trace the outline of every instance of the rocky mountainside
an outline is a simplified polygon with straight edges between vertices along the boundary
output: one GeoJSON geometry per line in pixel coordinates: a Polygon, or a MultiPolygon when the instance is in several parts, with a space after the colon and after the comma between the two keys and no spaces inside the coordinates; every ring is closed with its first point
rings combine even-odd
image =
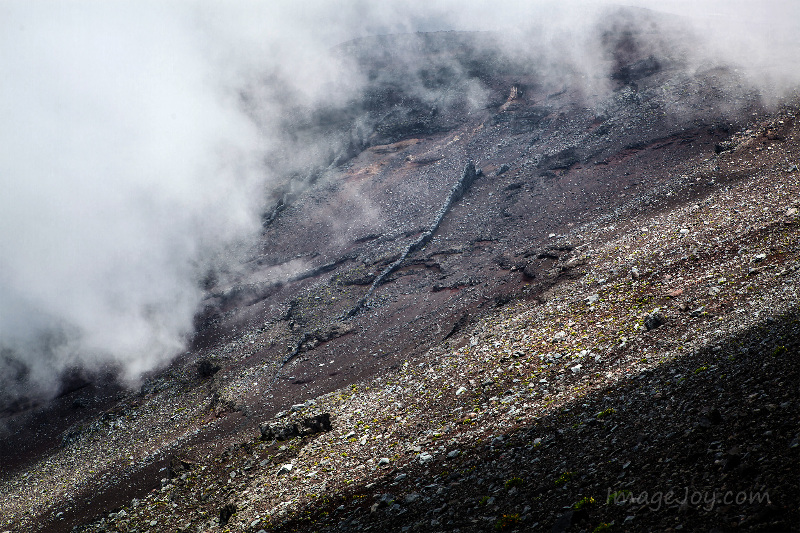
{"type": "MultiPolygon", "coordinates": [[[[271,164],[285,167],[284,181],[270,193],[261,238],[239,271],[210,273],[190,348],[136,391],[123,390],[110,378],[76,375],[52,402],[6,405],[3,415],[0,531],[395,531],[797,531],[800,523],[800,436],[798,307],[800,111],[798,99],[768,108],[734,69],[716,65],[698,69],[658,19],[635,25],[624,11],[599,31],[604,75],[588,82],[579,73],[509,54],[498,34],[452,32],[362,39],[339,46],[369,80],[359,97],[329,109],[286,108],[286,136],[325,152],[297,167],[286,154],[272,154],[271,164]]],[[[242,98],[259,122],[257,87],[242,98]]]]}

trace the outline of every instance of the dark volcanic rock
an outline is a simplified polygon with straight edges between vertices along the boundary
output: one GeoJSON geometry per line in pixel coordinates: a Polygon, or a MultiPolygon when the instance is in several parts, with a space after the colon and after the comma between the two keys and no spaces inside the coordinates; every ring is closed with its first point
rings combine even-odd
{"type": "Polygon", "coordinates": [[[219,526],[223,527],[228,524],[230,518],[238,511],[237,506],[233,503],[228,503],[220,509],[219,516],[219,526]]]}
{"type": "Polygon", "coordinates": [[[170,478],[174,478],[178,477],[182,474],[190,470],[195,467],[195,462],[185,459],[177,457],[173,457],[170,461],[168,472],[170,478]]]}
{"type": "MultiPolygon", "coordinates": [[[[711,318],[728,327],[739,296],[723,294],[710,301],[695,293],[706,270],[699,253],[679,266],[689,313],[647,317],[641,333],[641,310],[675,305],[658,295],[667,288],[641,266],[679,268],[670,253],[660,262],[630,228],[676,208],[719,201],[719,212],[737,213],[721,201],[727,186],[785,166],[793,154],[781,153],[780,160],[755,161],[747,143],[758,143],[760,157],[770,154],[767,143],[791,143],[798,131],[745,134],[740,142],[726,141],[718,123],[737,130],[757,109],[758,99],[747,93],[733,71],[684,72],[658,48],[658,35],[635,33],[624,23],[601,43],[607,47],[612,90],[587,100],[582,88],[548,82],[532,67],[474,48],[486,35],[389,36],[341,45],[364,67],[365,93],[330,112],[310,111],[284,126],[299,144],[321,140],[331,149],[313,169],[287,173],[287,186],[272,193],[260,241],[239,272],[217,276],[196,323],[204,338],[160,375],[159,385],[112,417],[94,407],[68,411],[64,447],[131,436],[133,443],[115,442],[114,489],[76,495],[63,522],[54,504],[36,528],[61,532],[143,495],[156,512],[191,518],[191,530],[205,530],[218,512],[221,526],[237,512],[247,530],[400,530],[487,530],[521,520],[520,529],[593,530],[603,524],[632,531],[660,531],[674,526],[762,531],[797,514],[770,512],[761,518],[748,506],[725,511],[725,520],[691,511],[691,521],[674,509],[651,512],[604,504],[608,489],[666,490],[700,483],[742,491],[763,483],[786,510],[796,501],[796,451],[796,325],[766,350],[759,351],[771,326],[741,341],[751,352],[702,353],[696,350],[711,318]],[[323,452],[303,440],[277,446],[271,443],[332,430],[329,413],[302,418],[311,399],[332,391],[341,399],[316,404],[347,424],[366,423],[371,433],[330,441],[323,452]],[[496,307],[512,301],[535,314],[540,304],[553,310],[541,324],[520,319],[518,336],[529,337],[524,348],[485,335],[489,324],[517,311],[511,305],[495,318],[496,307]],[[377,376],[391,376],[384,392],[404,399],[367,420],[352,410],[350,384],[360,387],[377,376]],[[493,367],[472,375],[437,368],[433,361],[473,344],[493,367]],[[296,489],[284,526],[272,503],[253,497],[274,479],[280,463],[281,482],[296,489]],[[172,459],[173,492],[151,492],[164,459],[149,459],[176,443],[204,468],[192,468],[189,459],[172,459]],[[577,398],[554,415],[537,409],[569,391],[590,391],[595,384],[603,390],[577,398]],[[638,291],[634,314],[612,304],[617,294],[638,291]],[[674,353],[679,344],[688,350],[646,370],[636,361],[674,353]],[[306,462],[305,452],[345,459],[325,468],[306,462]],[[602,260],[605,243],[627,235],[626,247],[602,260]],[[589,497],[597,501],[584,524],[574,504],[589,497]],[[559,295],[558,284],[585,275],[586,279],[568,295],[559,295]],[[397,495],[371,512],[374,495],[389,491],[397,495]],[[631,279],[621,274],[638,261],[644,273],[631,279]],[[486,180],[472,161],[500,170],[486,180]],[[466,86],[479,89],[475,104],[465,105],[466,86]],[[271,420],[260,426],[261,441],[253,441],[254,420],[271,420]],[[496,415],[508,424],[468,437],[492,424],[496,415]],[[266,516],[276,521],[255,523],[250,511],[266,516]],[[554,245],[574,238],[586,248],[554,245]],[[502,490],[515,475],[527,483],[502,490]],[[445,385],[430,376],[449,371],[445,385]],[[291,405],[287,419],[270,417],[291,405]],[[580,333],[602,322],[602,333],[580,333]],[[196,401],[211,395],[210,409],[196,401]],[[151,430],[157,439],[137,441],[151,430]]],[[[787,218],[780,227],[787,234],[772,252],[758,239],[765,269],[791,255],[796,220],[787,218]]],[[[728,236],[705,233],[701,222],[690,237],[723,254],[728,236]]],[[[9,480],[23,464],[42,464],[33,452],[16,459],[15,436],[0,452],[14,461],[9,480]]],[[[54,425],[51,417],[24,429],[45,437],[54,425]]],[[[754,285],[773,278],[763,270],[754,285]]],[[[20,517],[32,524],[44,514],[20,517]]],[[[651,235],[670,228],[650,225],[651,235]]],[[[86,476],[88,486],[104,478],[86,476]]]]}
{"type": "Polygon", "coordinates": [[[309,418],[305,418],[302,423],[303,433],[308,435],[331,430],[332,426],[329,413],[322,413],[309,418]]]}
{"type": "Polygon", "coordinates": [[[620,67],[617,71],[612,74],[612,77],[624,83],[630,83],[654,74],[660,71],[662,67],[660,62],[653,56],[636,61],[634,63],[620,67]]]}
{"type": "Polygon", "coordinates": [[[262,440],[268,441],[275,440],[282,441],[290,439],[300,435],[300,431],[298,425],[295,423],[270,423],[261,425],[260,430],[262,440]]]}
{"type": "Polygon", "coordinates": [[[221,368],[219,365],[207,359],[203,359],[197,363],[197,371],[201,378],[208,378],[212,376],[218,372],[221,368]]]}
{"type": "Polygon", "coordinates": [[[648,314],[644,321],[644,324],[647,330],[651,330],[655,329],[659,327],[665,323],[665,318],[660,312],[656,311],[655,312],[648,314]]]}
{"type": "Polygon", "coordinates": [[[308,436],[322,432],[330,431],[332,427],[329,413],[322,413],[303,419],[300,423],[294,422],[278,422],[262,424],[260,428],[261,436],[262,440],[268,441],[275,440],[282,441],[301,436],[308,436]]]}
{"type": "Polygon", "coordinates": [[[576,148],[567,148],[552,154],[544,155],[540,158],[538,166],[541,169],[547,171],[567,169],[581,161],[581,157],[576,148]]]}

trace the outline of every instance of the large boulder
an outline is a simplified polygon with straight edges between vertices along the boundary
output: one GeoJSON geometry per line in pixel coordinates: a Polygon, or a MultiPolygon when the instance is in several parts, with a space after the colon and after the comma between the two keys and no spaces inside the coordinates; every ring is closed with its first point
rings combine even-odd
{"type": "Polygon", "coordinates": [[[295,437],[302,436],[307,436],[322,432],[330,431],[332,427],[329,413],[322,413],[308,417],[299,422],[290,421],[284,422],[275,422],[262,424],[260,428],[262,440],[269,441],[275,440],[279,441],[288,440],[295,437]]]}

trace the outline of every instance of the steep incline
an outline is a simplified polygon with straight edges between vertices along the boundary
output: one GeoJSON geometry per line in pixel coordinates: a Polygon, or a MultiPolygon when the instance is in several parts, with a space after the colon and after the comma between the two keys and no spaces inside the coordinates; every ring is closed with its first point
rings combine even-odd
{"type": "Polygon", "coordinates": [[[138,392],[83,381],[48,405],[18,406],[3,414],[11,432],[1,440],[3,515],[0,531],[65,531],[85,523],[84,531],[230,531],[402,528],[429,530],[593,529],[607,523],[632,532],[700,524],[707,529],[790,528],[797,515],[797,450],[797,359],[798,163],[800,143],[797,102],[769,112],[731,69],[688,71],[678,56],[663,56],[608,37],[611,72],[596,95],[585,85],[557,85],[533,64],[505,58],[491,35],[450,33],[368,39],[341,46],[361,62],[371,82],[358,102],[298,126],[298,137],[330,136],[336,140],[324,166],[289,176],[265,211],[263,235],[240,271],[211,277],[192,345],[168,368],[149,377],[138,392]],[[682,508],[681,515],[604,505],[605,492],[676,490],[686,485],[706,490],[770,491],[772,506],[682,508]],[[332,430],[302,418],[330,413],[332,430]]]}
{"type": "Polygon", "coordinates": [[[366,294],[347,314],[347,318],[351,318],[361,310],[378,287],[392,274],[401,267],[411,254],[421,249],[430,242],[443,220],[455,203],[462,198],[469,189],[477,176],[474,164],[471,160],[465,167],[444,204],[439,210],[435,219],[429,228],[420,235],[416,240],[409,244],[400,257],[382,271],[375,279],[366,294]]]}

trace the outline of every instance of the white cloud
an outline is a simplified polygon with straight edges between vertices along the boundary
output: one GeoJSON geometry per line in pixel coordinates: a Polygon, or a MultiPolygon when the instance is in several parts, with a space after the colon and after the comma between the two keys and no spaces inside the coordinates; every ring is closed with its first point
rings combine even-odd
{"type": "MultiPolygon", "coordinates": [[[[263,163],[265,154],[289,153],[296,169],[315,162],[324,148],[288,143],[277,120],[291,103],[312,107],[347,102],[364,80],[332,47],[355,37],[371,34],[423,30],[507,30],[513,27],[537,27],[540,32],[515,34],[535,41],[507,39],[506,45],[526,54],[530,44],[592,72],[599,59],[584,48],[592,40],[584,38],[599,2],[476,2],[448,0],[393,2],[309,0],[302,2],[254,1],[230,2],[152,2],[142,1],[0,2],[0,242],[0,345],[14,348],[41,384],[70,364],[119,364],[130,379],[164,362],[182,348],[202,293],[197,280],[237,242],[249,242],[258,228],[260,204],[275,177],[263,163]],[[258,98],[245,114],[239,94],[245,88],[258,98]],[[59,331],[61,336],[42,345],[41,333],[59,331]]],[[[780,91],[798,84],[797,23],[800,7],[796,2],[691,1],[632,2],[688,17],[707,39],[706,57],[737,62],[756,82],[780,91]]]]}

